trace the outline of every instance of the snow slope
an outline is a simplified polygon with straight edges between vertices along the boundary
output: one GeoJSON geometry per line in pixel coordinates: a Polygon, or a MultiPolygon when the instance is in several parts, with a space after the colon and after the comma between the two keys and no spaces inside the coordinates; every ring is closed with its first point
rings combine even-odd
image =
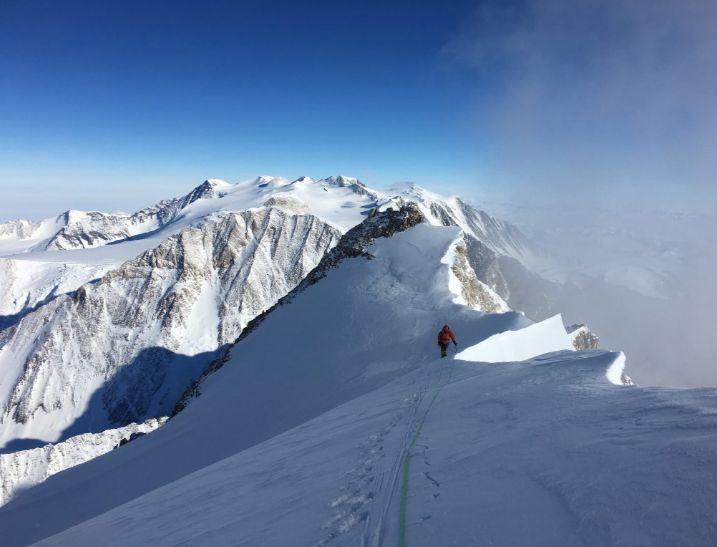
{"type": "Polygon", "coordinates": [[[239,546],[394,545],[437,546],[524,545],[545,546],[566,545],[713,545],[717,524],[712,507],[717,487],[711,479],[717,460],[717,401],[713,391],[617,387],[606,380],[605,372],[617,357],[613,352],[591,351],[553,354],[522,363],[488,366],[467,362],[427,362],[394,382],[334,409],[305,424],[205,468],[52,537],[37,545],[235,545],[239,546]]]}
{"type": "Polygon", "coordinates": [[[44,514],[40,528],[11,527],[18,536],[8,544],[21,544],[24,532],[38,538],[70,526],[296,426],[431,360],[436,351],[434,331],[449,319],[463,344],[473,344],[499,331],[527,326],[530,322],[518,313],[487,315],[453,302],[457,295],[449,291],[450,265],[441,261],[460,237],[459,229],[419,225],[410,230],[376,242],[370,250],[374,258],[347,259],[325,277],[270,313],[259,327],[233,349],[230,362],[202,383],[200,397],[155,433],[84,465],[94,478],[88,484],[80,467],[66,471],[14,500],[0,512],[0,529],[5,527],[4,516],[21,519],[20,514],[44,514]],[[73,491],[73,505],[60,510],[59,504],[66,491],[73,491]]]}
{"type": "Polygon", "coordinates": [[[435,332],[448,321],[463,346],[472,347],[508,329],[519,344],[534,345],[536,327],[520,313],[484,314],[458,303],[449,259],[461,237],[459,229],[420,225],[373,244],[367,256],[346,259],[264,317],[232,350],[225,365],[207,378],[186,409],[157,431],[108,454],[57,475],[0,509],[0,527],[6,545],[23,545],[45,538],[44,545],[427,545],[711,545],[717,528],[712,506],[717,492],[712,476],[717,462],[717,399],[713,390],[670,390],[619,386],[625,356],[607,351],[558,351],[522,362],[495,365],[436,358],[435,332]]]}

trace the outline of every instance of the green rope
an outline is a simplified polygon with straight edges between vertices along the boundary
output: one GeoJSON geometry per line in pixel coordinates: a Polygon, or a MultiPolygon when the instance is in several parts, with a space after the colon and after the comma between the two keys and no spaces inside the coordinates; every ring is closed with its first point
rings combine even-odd
{"type": "Polygon", "coordinates": [[[408,497],[410,466],[412,455],[411,453],[420,435],[427,416],[433,405],[437,397],[445,385],[445,384],[436,391],[427,408],[420,422],[417,430],[413,437],[409,446],[404,460],[403,479],[401,490],[399,522],[399,547],[405,547],[406,543],[406,518],[408,497]]]}

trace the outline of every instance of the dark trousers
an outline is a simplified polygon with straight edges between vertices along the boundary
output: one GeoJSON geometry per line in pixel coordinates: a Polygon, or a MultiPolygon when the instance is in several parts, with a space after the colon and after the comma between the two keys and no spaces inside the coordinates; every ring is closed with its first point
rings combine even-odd
{"type": "Polygon", "coordinates": [[[445,358],[447,355],[447,349],[449,344],[445,343],[447,344],[439,344],[440,346],[441,354],[441,358],[445,358]]]}

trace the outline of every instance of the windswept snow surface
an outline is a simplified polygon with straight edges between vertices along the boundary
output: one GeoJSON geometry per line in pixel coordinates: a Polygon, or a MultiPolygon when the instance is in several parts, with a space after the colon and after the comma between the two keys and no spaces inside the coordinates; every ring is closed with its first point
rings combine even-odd
{"type": "Polygon", "coordinates": [[[572,337],[567,333],[560,314],[543,321],[516,331],[508,331],[494,335],[478,344],[464,350],[456,355],[456,359],[491,363],[521,361],[533,358],[540,355],[556,351],[568,351],[574,349],[572,337]]]}
{"type": "Polygon", "coordinates": [[[518,363],[496,365],[436,358],[436,330],[448,321],[464,346],[473,346],[501,331],[523,329],[531,323],[519,313],[486,315],[454,303],[447,256],[459,235],[459,229],[420,225],[372,245],[373,259],[350,259],[267,316],[255,331],[235,346],[226,365],[200,385],[201,396],[159,430],[109,454],[55,476],[0,509],[4,546],[24,545],[45,538],[41,545],[243,545],[247,546],[416,545],[712,545],[717,529],[713,506],[717,491],[713,475],[717,465],[717,396],[713,390],[672,390],[617,386],[607,380],[608,371],[624,366],[623,355],[604,351],[555,352],[518,363]]]}
{"type": "Polygon", "coordinates": [[[105,545],[230,545],[237,546],[410,545],[414,546],[555,545],[713,545],[717,527],[713,507],[717,486],[712,478],[717,461],[717,398],[712,390],[674,390],[616,387],[606,380],[605,373],[619,355],[602,351],[557,353],[522,363],[488,366],[461,361],[430,361],[391,383],[286,432],[37,544],[52,546],[105,545]]]}

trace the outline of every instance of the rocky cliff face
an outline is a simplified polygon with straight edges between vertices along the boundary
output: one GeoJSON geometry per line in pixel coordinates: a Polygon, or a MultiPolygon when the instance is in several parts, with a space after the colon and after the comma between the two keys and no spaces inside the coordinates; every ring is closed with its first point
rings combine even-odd
{"type": "Polygon", "coordinates": [[[461,302],[474,309],[488,313],[500,313],[510,311],[509,307],[497,293],[483,281],[480,280],[472,264],[476,264],[480,262],[475,255],[469,253],[469,248],[475,250],[477,240],[467,234],[463,234],[461,241],[456,244],[454,248],[453,262],[451,270],[459,284],[461,302]]]}
{"type": "Polygon", "coordinates": [[[102,277],[98,282],[81,286],[74,294],[58,297],[25,317],[15,326],[0,332],[0,366],[4,372],[0,385],[2,408],[0,443],[21,437],[53,441],[73,433],[98,430],[167,414],[193,377],[198,376],[220,347],[236,339],[247,322],[268,308],[297,285],[339,239],[340,231],[314,216],[292,214],[274,207],[239,213],[224,213],[208,223],[187,229],[102,277]]]}
{"type": "Polygon", "coordinates": [[[167,419],[152,419],[140,424],[130,424],[121,428],[107,430],[100,433],[91,433],[79,435],[56,444],[47,444],[41,447],[8,454],[0,454],[0,506],[6,504],[18,490],[26,489],[42,482],[52,475],[90,460],[112,450],[124,441],[136,436],[148,433],[161,426],[167,419]]]}
{"type": "Polygon", "coordinates": [[[567,332],[571,335],[574,348],[578,350],[598,349],[600,340],[598,336],[591,332],[585,324],[577,324],[566,327],[567,332]]]}

